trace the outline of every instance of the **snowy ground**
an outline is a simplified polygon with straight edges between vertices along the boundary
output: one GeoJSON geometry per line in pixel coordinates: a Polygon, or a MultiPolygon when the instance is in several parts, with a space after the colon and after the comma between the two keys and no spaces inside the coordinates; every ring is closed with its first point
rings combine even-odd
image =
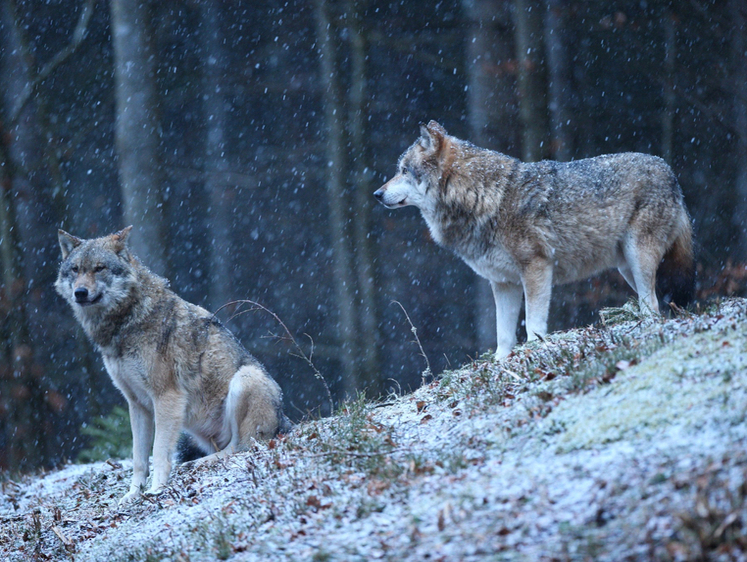
{"type": "Polygon", "coordinates": [[[710,313],[667,320],[641,320],[632,308],[608,312],[608,326],[554,334],[547,341],[522,347],[501,363],[479,360],[440,377],[412,394],[376,404],[358,400],[334,418],[299,425],[290,436],[228,459],[213,467],[176,469],[168,492],[118,511],[117,499],[126,491],[131,469],[127,461],[75,466],[18,483],[4,482],[0,505],[0,557],[4,560],[266,560],[601,560],[747,560],[747,301],[734,299],[713,308],[710,313]]]}

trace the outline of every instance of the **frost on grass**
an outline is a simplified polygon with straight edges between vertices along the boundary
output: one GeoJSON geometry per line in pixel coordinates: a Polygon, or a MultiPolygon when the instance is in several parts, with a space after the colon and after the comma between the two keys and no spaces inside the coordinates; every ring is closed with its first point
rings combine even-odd
{"type": "Polygon", "coordinates": [[[300,424],[288,437],[230,457],[212,467],[176,469],[166,493],[118,511],[116,501],[126,490],[131,466],[125,462],[75,466],[19,482],[4,482],[0,510],[0,557],[4,560],[331,560],[572,560],[743,560],[747,552],[747,365],[747,300],[728,300],[703,315],[684,315],[670,320],[643,318],[632,309],[605,313],[605,325],[555,334],[521,348],[497,363],[487,356],[443,375],[412,394],[376,403],[361,398],[344,406],[334,417],[300,424]]]}

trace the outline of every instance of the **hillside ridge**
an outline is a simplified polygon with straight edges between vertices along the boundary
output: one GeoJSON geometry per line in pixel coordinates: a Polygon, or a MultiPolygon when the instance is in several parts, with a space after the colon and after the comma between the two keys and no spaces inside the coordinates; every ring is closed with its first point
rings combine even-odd
{"type": "Polygon", "coordinates": [[[634,305],[602,311],[603,325],[552,334],[542,341],[518,347],[509,357],[496,363],[487,356],[440,375],[411,394],[374,402],[361,398],[345,405],[335,417],[301,423],[290,435],[204,468],[177,467],[167,492],[118,511],[116,501],[128,487],[129,461],[76,465],[18,482],[4,482],[0,510],[0,555],[7,560],[255,560],[611,560],[715,560],[747,557],[747,300],[729,298],[701,314],[682,313],[673,319],[639,317],[634,305]]]}

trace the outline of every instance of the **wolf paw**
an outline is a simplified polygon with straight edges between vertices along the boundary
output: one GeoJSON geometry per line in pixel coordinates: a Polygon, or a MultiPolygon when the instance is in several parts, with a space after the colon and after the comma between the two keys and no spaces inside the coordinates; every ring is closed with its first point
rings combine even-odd
{"type": "Polygon", "coordinates": [[[150,488],[144,492],[144,495],[152,497],[161,495],[165,490],[165,486],[161,485],[157,486],[155,486],[150,488]]]}
{"type": "Polygon", "coordinates": [[[511,353],[512,349],[511,347],[498,347],[494,353],[493,356],[494,361],[497,361],[502,359],[506,357],[511,353]]]}
{"type": "Polygon", "coordinates": [[[124,507],[132,503],[140,497],[140,489],[132,489],[127,493],[120,499],[118,503],[118,507],[124,507]]]}
{"type": "Polygon", "coordinates": [[[212,466],[222,459],[232,453],[225,449],[194,460],[192,460],[182,464],[189,468],[199,468],[208,467],[212,466]]]}

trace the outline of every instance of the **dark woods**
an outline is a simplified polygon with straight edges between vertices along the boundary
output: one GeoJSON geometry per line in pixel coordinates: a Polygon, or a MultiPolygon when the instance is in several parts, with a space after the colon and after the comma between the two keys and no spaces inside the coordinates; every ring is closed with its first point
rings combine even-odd
{"type": "MultiPolygon", "coordinates": [[[[398,301],[406,308],[435,372],[473,357],[493,346],[494,319],[489,288],[459,261],[429,242],[425,224],[413,209],[394,217],[370,196],[394,171],[397,156],[418,136],[418,122],[437,119],[455,136],[526,159],[568,159],[629,150],[658,154],[668,160],[679,176],[699,239],[700,297],[743,290],[747,249],[747,34],[743,1],[652,1],[467,0],[382,2],[343,0],[227,2],[219,1],[70,0],[46,1],[0,0],[0,289],[0,469],[29,470],[75,456],[84,443],[80,427],[122,403],[92,347],[53,288],[59,258],[57,227],[82,237],[99,236],[133,223],[133,250],[184,298],[214,310],[235,299],[253,299],[278,314],[306,350],[338,399],[367,388],[368,397],[418,386],[425,364],[398,301]]],[[[227,306],[218,315],[267,366],[286,392],[287,411],[296,417],[329,414],[325,390],[307,363],[290,355],[284,332],[270,315],[227,306]]],[[[599,306],[624,302],[630,294],[614,274],[557,291],[550,324],[555,330],[593,321],[599,306]]]]}

